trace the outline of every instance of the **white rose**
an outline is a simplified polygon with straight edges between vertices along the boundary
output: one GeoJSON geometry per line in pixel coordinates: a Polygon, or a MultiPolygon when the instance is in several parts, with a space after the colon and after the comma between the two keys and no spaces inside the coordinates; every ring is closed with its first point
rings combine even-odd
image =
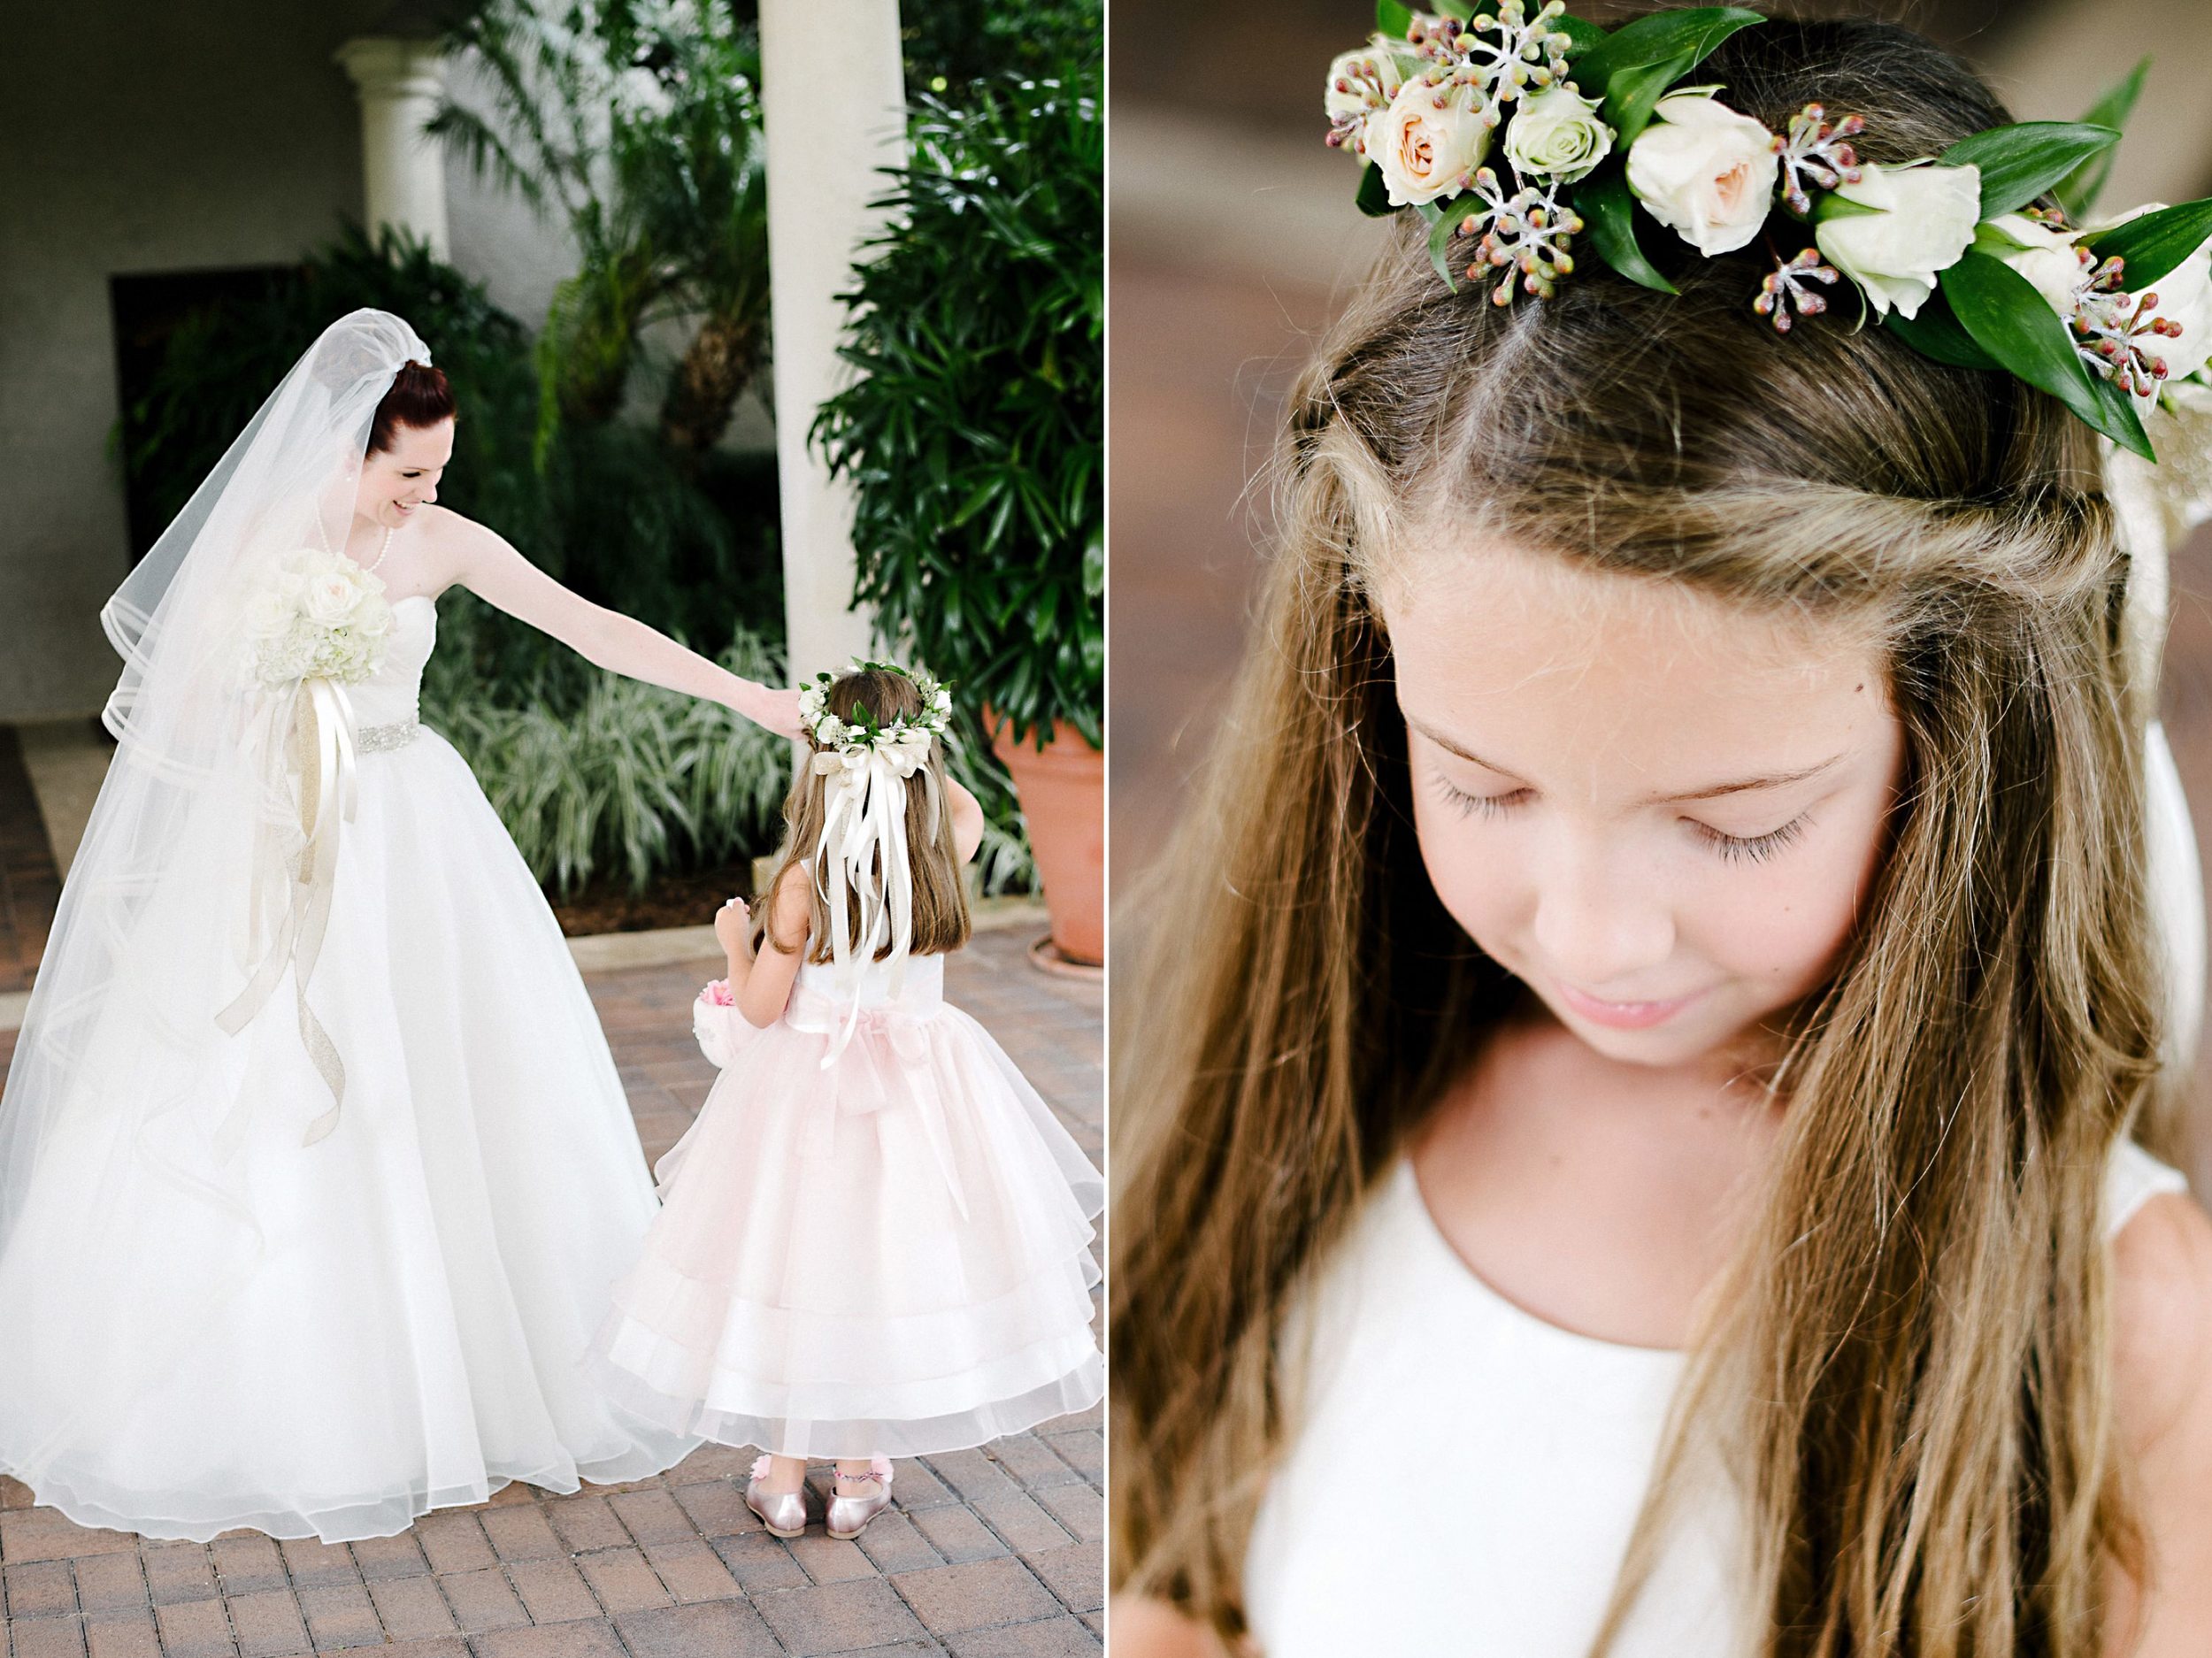
{"type": "Polygon", "coordinates": [[[1502,149],[1521,174],[1544,174],[1568,183],[1586,176],[1611,151],[1614,131],[1597,114],[1596,108],[1568,86],[1555,86],[1523,101],[1508,127],[1502,149]]]}
{"type": "Polygon", "coordinates": [[[302,592],[300,610],[312,621],[326,627],[342,622],[358,603],[362,593],[353,580],[342,572],[333,571],[310,578],[302,592]]]}
{"type": "Polygon", "coordinates": [[[1928,165],[1891,169],[1863,163],[1860,181],[1841,183],[1833,194],[1847,201],[1881,211],[1870,213],[1847,213],[1818,219],[1814,238],[1822,253],[1863,290],[1878,316],[1893,306],[1907,319],[1913,318],[1935,288],[1937,273],[1957,261],[1972,242],[1979,214],[1980,180],[1978,167],[1928,165]]]}
{"type": "Polygon", "coordinates": [[[1370,160],[1381,168],[1389,202],[1396,206],[1422,204],[1455,191],[1480,165],[1488,150],[1491,127],[1471,88],[1452,88],[1448,95],[1417,79],[1401,87],[1387,110],[1370,121],[1366,139],[1370,160]],[[1445,107],[1436,108],[1438,96],[1444,96],[1445,107]]]}
{"type": "Polygon", "coordinates": [[[2026,278],[2062,319],[2071,320],[2076,310],[2076,294],[2085,273],[2070,235],[2014,212],[1988,221],[1989,226],[2022,247],[2000,253],[2001,260],[2026,278]]]}
{"type": "Polygon", "coordinates": [[[1680,94],[1659,101],[1653,122],[1629,147],[1625,170],[1632,191],[1653,216],[1709,256],[1742,248],[1756,235],[1770,208],[1779,171],[1773,135],[1762,124],[1701,95],[1680,94]]]}
{"type": "Polygon", "coordinates": [[[1367,153],[1367,137],[1380,112],[1386,110],[1402,85],[1402,73],[1396,58],[1379,38],[1367,48],[1339,55],[1329,68],[1324,106],[1333,127],[1346,133],[1345,147],[1363,155],[1367,153]]]}

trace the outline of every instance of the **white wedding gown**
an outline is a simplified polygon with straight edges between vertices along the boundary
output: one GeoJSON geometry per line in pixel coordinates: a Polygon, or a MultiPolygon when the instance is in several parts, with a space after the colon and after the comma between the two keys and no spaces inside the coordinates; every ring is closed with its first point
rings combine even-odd
{"type": "MultiPolygon", "coordinates": [[[[657,1201],[615,1067],[582,982],[542,894],[459,755],[427,729],[399,742],[436,635],[434,600],[400,599],[383,663],[350,696],[371,747],[359,756],[357,814],[343,829],[331,918],[308,997],[344,1063],[347,1087],[335,1131],[304,1147],[302,1132],[333,1102],[302,1041],[288,981],[197,1077],[155,1075],[157,1044],[133,1041],[138,1020],[203,1019],[241,986],[147,983],[103,1012],[94,1048],[100,1086],[73,1088],[39,1149],[26,1201],[0,1259],[0,1466],[79,1523],[196,1540],[237,1526],[332,1541],[393,1534],[430,1507],[477,1501],[513,1478],[557,1490],[646,1477],[673,1464],[695,1441],[632,1418],[595,1390],[580,1364],[614,1283],[635,1261],[657,1201]],[[225,1121],[244,1125],[235,1151],[218,1156],[225,1121]]],[[[164,958],[164,892],[143,912],[152,960],[164,958]]]]}

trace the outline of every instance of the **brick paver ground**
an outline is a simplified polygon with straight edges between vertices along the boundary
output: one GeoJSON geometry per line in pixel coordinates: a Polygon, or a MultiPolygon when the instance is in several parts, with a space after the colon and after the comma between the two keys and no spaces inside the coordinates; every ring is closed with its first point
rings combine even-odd
{"type": "MultiPolygon", "coordinates": [[[[75,1526],[12,1481],[0,1480],[0,1658],[266,1658],[380,1646],[420,1658],[791,1658],[865,1653],[879,1658],[1052,1658],[1099,1652],[1102,1623],[1102,1432],[1095,1410],[974,1450],[896,1463],[893,1505],[854,1544],[831,1540],[819,1527],[826,1468],[814,1470],[814,1526],[790,1542],[770,1538],[741,1501],[752,1451],[707,1446],[661,1478],[563,1496],[512,1485],[482,1506],[434,1511],[402,1536],[341,1547],[233,1531],[207,1545],[165,1543],[75,1526]]],[[[1101,1002],[1097,986],[1040,975],[1022,959],[1029,930],[987,932],[947,965],[947,994],[987,1025],[1095,1160],[1102,1138],[1101,1002]]],[[[711,966],[698,963],[587,975],[650,1156],[672,1145],[703,1103],[713,1074],[689,1036],[689,1002],[711,966]]],[[[13,1044],[0,1032],[0,1063],[13,1044]]]]}

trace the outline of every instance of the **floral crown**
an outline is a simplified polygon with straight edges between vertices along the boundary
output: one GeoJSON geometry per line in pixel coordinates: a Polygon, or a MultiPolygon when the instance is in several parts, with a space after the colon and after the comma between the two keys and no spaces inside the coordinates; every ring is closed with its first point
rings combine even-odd
{"type": "Polygon", "coordinates": [[[1503,0],[1479,13],[1463,0],[1440,0],[1436,15],[1379,0],[1375,35],[1331,65],[1325,97],[1331,142],[1363,158],[1357,204],[1377,217],[1413,206],[1428,223],[1430,257],[1448,286],[1501,275],[1489,297],[1502,307],[1522,292],[1547,299],[1574,270],[1576,237],[1621,275],[1652,289],[1677,292],[1640,248],[1637,208],[1709,257],[1763,242],[1773,263],[1750,307],[1780,333],[1825,310],[1839,283],[1914,349],[1953,366],[2004,370],[2053,396],[2117,445],[2155,460],[2143,420],[2178,381],[2202,383],[2212,349],[2212,200],[2148,208],[2077,226],[2092,210],[2148,59],[2078,122],[2016,123],[1974,134],[1935,157],[1890,167],[1861,159],[1855,145],[1866,120],[1809,104],[1778,134],[1712,96],[1721,87],[1680,85],[1729,35],[1765,19],[1740,7],[1681,9],[1640,18],[1609,33],[1565,13],[1562,1],[1503,0]],[[1509,188],[1491,162],[1494,137],[1513,181],[1509,188]]]}
{"type": "Polygon", "coordinates": [[[820,672],[800,690],[800,718],[817,750],[816,770],[828,771],[845,762],[864,762],[871,754],[905,759],[917,764],[926,756],[931,741],[946,735],[953,709],[949,690],[926,672],[890,663],[855,659],[838,673],[820,672]],[[895,674],[915,684],[921,706],[918,712],[879,722],[872,710],[856,706],[853,721],[844,721],[828,711],[826,697],[838,679],[871,671],[895,674]]]}

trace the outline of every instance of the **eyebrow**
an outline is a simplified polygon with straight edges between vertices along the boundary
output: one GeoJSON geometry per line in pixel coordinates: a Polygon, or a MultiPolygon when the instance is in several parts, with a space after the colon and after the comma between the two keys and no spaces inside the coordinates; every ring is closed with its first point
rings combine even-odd
{"type": "MultiPolygon", "coordinates": [[[[1839,753],[1814,764],[1801,769],[1732,780],[1688,791],[1650,797],[1660,802],[1702,801],[1742,793],[1772,788],[1808,780],[1833,768],[1847,756],[1839,753]]],[[[1519,774],[1477,754],[1409,713],[1408,724],[1439,746],[1458,756],[1508,777],[1519,778],[1519,774]]]]}

